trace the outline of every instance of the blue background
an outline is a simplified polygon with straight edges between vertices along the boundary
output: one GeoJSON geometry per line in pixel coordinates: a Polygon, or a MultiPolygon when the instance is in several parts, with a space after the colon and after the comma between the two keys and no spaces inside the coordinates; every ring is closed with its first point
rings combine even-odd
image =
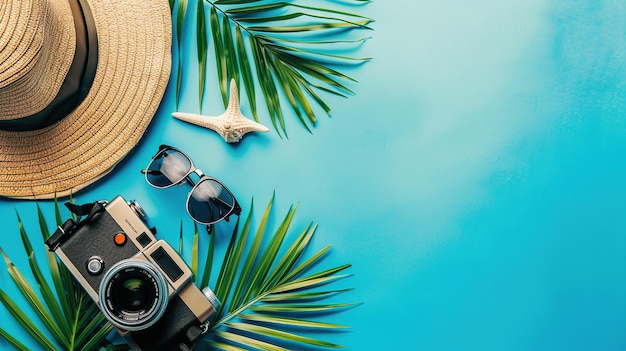
{"type": "MultiPolygon", "coordinates": [[[[300,203],[294,227],[299,230],[312,220],[320,225],[312,249],[334,245],[323,267],[352,262],[351,277],[334,284],[336,288],[356,288],[336,298],[337,302],[363,302],[359,306],[329,317],[328,321],[351,325],[351,330],[322,336],[351,350],[397,349],[416,350],[626,350],[626,2],[620,1],[420,1],[376,1],[353,10],[375,19],[373,37],[354,53],[375,58],[369,63],[346,71],[360,81],[352,86],[356,94],[346,99],[324,96],[334,110],[330,119],[322,115],[312,135],[305,132],[287,110],[289,139],[281,138],[274,132],[246,136],[239,145],[227,145],[215,133],[171,118],[175,109],[172,83],[144,139],[110,176],[75,196],[78,203],[111,198],[118,194],[141,202],[162,237],[176,245],[182,220],[187,248],[191,242],[192,223],[183,210],[187,188],[159,190],[147,186],[140,172],[160,143],[170,143],[188,152],[200,169],[226,183],[248,213],[252,197],[259,215],[275,190],[277,217],[283,216],[291,203],[300,203]]],[[[15,211],[19,212],[34,243],[40,246],[35,203],[2,199],[0,213],[3,228],[0,245],[26,274],[29,266],[19,240],[15,211]]],[[[214,57],[209,55],[210,75],[203,113],[217,116],[223,110],[215,82],[214,57]]],[[[189,64],[180,111],[198,112],[194,64],[189,64]]],[[[0,308],[1,325],[31,345],[4,308],[0,308]]],[[[218,254],[226,247],[232,222],[218,224],[218,254]]],[[[18,293],[2,267],[0,285],[17,299],[18,293]]],[[[39,206],[49,215],[53,204],[42,201],[39,206]]],[[[261,108],[261,122],[271,127],[261,108]]],[[[193,51],[184,59],[194,63],[193,51]]],[[[244,103],[243,112],[250,117],[249,107],[244,103]]]]}

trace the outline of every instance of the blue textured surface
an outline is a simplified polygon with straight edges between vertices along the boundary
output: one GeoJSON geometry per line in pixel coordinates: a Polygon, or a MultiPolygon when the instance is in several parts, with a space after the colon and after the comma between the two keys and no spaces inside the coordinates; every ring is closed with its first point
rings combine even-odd
{"type": "MultiPolygon", "coordinates": [[[[186,189],[157,190],[147,186],[139,172],[160,143],[170,143],[188,152],[201,170],[227,183],[247,212],[253,196],[258,212],[276,190],[276,208],[282,215],[291,203],[300,202],[296,226],[314,221],[320,225],[313,246],[334,245],[324,265],[352,263],[351,276],[335,286],[356,288],[336,300],[364,304],[328,318],[353,327],[350,331],[329,334],[327,338],[355,350],[626,350],[626,3],[622,1],[476,1],[376,1],[356,11],[375,19],[373,37],[356,54],[375,59],[349,72],[360,81],[350,99],[327,98],[333,108],[333,118],[322,117],[311,136],[288,117],[289,140],[281,139],[274,133],[246,137],[239,145],[227,145],[212,132],[175,120],[168,115],[174,110],[173,89],[169,89],[153,124],[136,150],[109,177],[77,195],[78,203],[121,195],[140,201],[163,237],[176,244],[181,219],[188,233],[192,229],[183,207],[186,189]]],[[[24,273],[28,270],[15,223],[17,208],[34,242],[40,244],[34,203],[0,199],[0,212],[3,228],[0,244],[24,273]]],[[[196,79],[186,81],[180,111],[197,112],[196,79]]],[[[209,83],[204,113],[216,115],[223,110],[214,84],[209,83]]],[[[4,308],[0,308],[1,325],[30,344],[4,308]]],[[[229,223],[219,224],[218,244],[222,250],[227,244],[229,223]]],[[[0,285],[12,295],[16,294],[5,268],[1,268],[0,285]]],[[[42,209],[50,214],[51,203],[41,202],[42,209]]]]}

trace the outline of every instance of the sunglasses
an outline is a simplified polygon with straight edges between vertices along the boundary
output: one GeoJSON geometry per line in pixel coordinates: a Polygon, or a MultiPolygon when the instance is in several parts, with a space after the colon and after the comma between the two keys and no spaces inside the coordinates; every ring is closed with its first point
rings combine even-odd
{"type": "Polygon", "coordinates": [[[167,145],[161,145],[158,152],[152,158],[146,169],[142,170],[148,183],[155,188],[163,189],[187,182],[193,186],[188,196],[186,205],[188,213],[192,219],[201,224],[210,226],[224,218],[227,222],[231,214],[240,215],[241,209],[235,198],[228,188],[217,179],[204,175],[193,163],[189,156],[178,149],[167,145]],[[193,181],[190,176],[194,172],[199,178],[198,182],[193,181]]]}

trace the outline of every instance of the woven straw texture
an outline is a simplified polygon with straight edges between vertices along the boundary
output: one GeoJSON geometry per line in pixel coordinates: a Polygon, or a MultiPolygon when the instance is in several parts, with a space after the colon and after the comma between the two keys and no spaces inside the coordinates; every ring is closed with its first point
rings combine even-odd
{"type": "Polygon", "coordinates": [[[5,1],[6,11],[0,12],[5,14],[0,21],[0,32],[7,42],[0,44],[0,93],[0,119],[13,119],[31,115],[41,110],[53,100],[63,81],[74,58],[70,53],[74,53],[76,42],[76,34],[74,30],[74,22],[68,1],[58,1],[53,5],[45,0],[29,1],[5,1]]]}
{"type": "MultiPolygon", "coordinates": [[[[89,0],[89,4],[97,27],[99,57],[95,79],[87,97],[76,109],[61,121],[49,127],[35,131],[17,132],[0,131],[0,196],[20,198],[48,198],[65,196],[75,192],[106,175],[139,141],[157,109],[169,79],[171,60],[171,18],[167,1],[89,0]]],[[[52,50],[70,57],[68,64],[52,55],[49,61],[57,65],[46,69],[56,74],[72,61],[73,51],[52,50]]],[[[2,6],[17,6],[31,1],[2,1],[2,6]]],[[[24,63],[22,70],[34,67],[38,63],[24,63]]],[[[60,84],[57,76],[51,80],[50,86],[60,84]]],[[[17,69],[14,63],[7,67],[0,65],[0,69],[17,69]]],[[[7,28],[11,27],[3,17],[1,24],[7,28]]],[[[63,0],[47,0],[57,6],[63,0]]],[[[49,98],[35,98],[45,103],[49,102],[49,98]]],[[[0,13],[13,13],[17,12],[0,9],[0,13]]],[[[65,39],[57,39],[57,49],[65,39]]],[[[47,13],[52,14],[62,7],[57,7],[47,13]]],[[[0,70],[0,78],[7,75],[0,70]]],[[[0,41],[0,47],[9,45],[0,41]]],[[[29,51],[20,44],[19,49],[29,51]]],[[[42,43],[51,39],[44,37],[42,43]]],[[[35,33],[32,40],[38,40],[35,33]]],[[[68,41],[72,45],[74,38],[68,41]]]]}

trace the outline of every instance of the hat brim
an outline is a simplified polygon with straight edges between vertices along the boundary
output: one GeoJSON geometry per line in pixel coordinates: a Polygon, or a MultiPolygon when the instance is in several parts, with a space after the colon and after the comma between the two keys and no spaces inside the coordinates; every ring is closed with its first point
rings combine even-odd
{"type": "Polygon", "coordinates": [[[160,0],[144,1],[126,1],[88,0],[95,23],[98,39],[98,62],[92,87],[84,100],[74,111],[57,123],[41,130],[17,132],[0,131],[0,195],[5,197],[42,199],[69,195],[103,177],[138,143],[159,106],[168,82],[171,68],[171,18],[168,3],[160,0]]]}

